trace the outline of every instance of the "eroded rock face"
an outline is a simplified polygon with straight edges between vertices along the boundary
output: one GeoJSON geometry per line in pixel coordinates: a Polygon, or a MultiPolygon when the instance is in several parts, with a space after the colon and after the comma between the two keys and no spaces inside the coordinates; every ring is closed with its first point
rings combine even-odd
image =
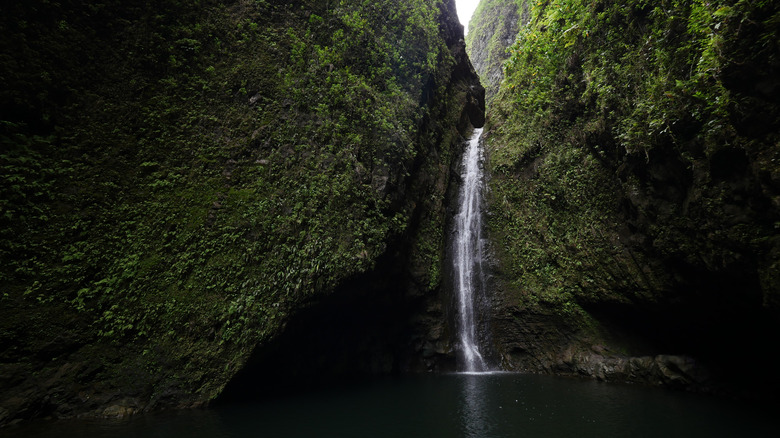
{"type": "Polygon", "coordinates": [[[0,42],[1,55],[28,61],[3,66],[0,142],[15,166],[2,165],[3,176],[26,179],[28,186],[0,187],[12,208],[0,218],[3,293],[0,311],[0,424],[24,418],[88,415],[115,417],[160,409],[192,407],[210,403],[245,365],[288,368],[289,373],[385,373],[446,368],[451,356],[440,293],[445,220],[454,167],[471,127],[484,123],[484,91],[466,55],[452,1],[297,2],[236,0],[228,2],[204,1],[195,9],[171,2],[155,5],[108,1],[102,8],[69,1],[50,5],[18,4],[1,19],[12,35],[0,42]],[[315,350],[301,346],[313,338],[320,344],[315,350]]]}
{"type": "Polygon", "coordinates": [[[509,56],[506,49],[514,43],[520,26],[527,25],[529,18],[528,5],[524,2],[520,3],[515,0],[482,0],[471,21],[468,34],[466,38],[467,48],[470,58],[486,89],[486,99],[489,103],[497,92],[503,77],[503,63],[509,56]]]}
{"type": "MultiPolygon", "coordinates": [[[[606,381],[634,383],[663,386],[678,389],[714,391],[718,389],[706,365],[691,356],[661,354],[653,356],[633,356],[627,353],[636,346],[625,342],[642,342],[641,340],[615,339],[573,327],[570,321],[555,315],[535,313],[515,307],[496,307],[500,312],[493,321],[494,337],[501,352],[501,368],[526,372],[588,377],[606,381]]],[[[618,336],[625,335],[618,332],[618,336]]]]}
{"type": "Polygon", "coordinates": [[[296,381],[304,385],[314,385],[337,378],[349,379],[372,375],[455,370],[455,360],[451,343],[453,339],[448,326],[448,297],[442,287],[443,253],[447,238],[444,219],[450,215],[450,202],[457,199],[458,182],[457,165],[461,156],[465,137],[473,127],[484,123],[484,91],[464,49],[461,26],[456,19],[453,2],[443,2],[441,26],[446,43],[455,62],[440,76],[426,87],[425,102],[432,116],[425,121],[424,135],[435,135],[434,147],[420,157],[416,170],[403,184],[413,211],[411,224],[403,238],[392,242],[373,269],[344,283],[328,296],[317,297],[299,308],[275,339],[265,345],[258,345],[244,368],[228,385],[219,401],[256,397],[258,389],[279,390],[266,376],[277,376],[276,383],[284,386],[296,381]],[[434,258],[424,252],[432,247],[437,251],[434,258]],[[457,102],[456,106],[443,106],[445,102],[457,102]],[[440,84],[444,93],[437,93],[440,84]]]}
{"type": "MultiPolygon", "coordinates": [[[[555,8],[536,8],[523,31],[528,43],[514,49],[500,90],[489,106],[485,132],[491,169],[489,225],[493,255],[493,334],[497,349],[506,368],[664,385],[676,388],[768,396],[780,385],[764,343],[780,339],[780,309],[777,305],[779,190],[777,174],[768,157],[778,158],[777,81],[768,79],[778,68],[778,60],[765,49],[748,41],[775,33],[778,25],[767,18],[777,13],[777,5],[747,5],[728,10],[731,15],[725,20],[709,15],[720,30],[721,55],[708,59],[710,39],[695,29],[696,6],[677,5],[675,19],[668,20],[638,2],[599,2],[560,16],[555,8]],[[719,75],[697,70],[706,57],[719,75]],[[658,34],[675,35],[677,40],[656,40],[658,34]],[[687,46],[681,41],[700,41],[699,47],[687,46]],[[644,57],[651,45],[655,55],[644,57]],[[657,82],[664,74],[669,83],[657,82]]],[[[498,33],[473,36],[479,41],[500,41],[498,33]]]]}

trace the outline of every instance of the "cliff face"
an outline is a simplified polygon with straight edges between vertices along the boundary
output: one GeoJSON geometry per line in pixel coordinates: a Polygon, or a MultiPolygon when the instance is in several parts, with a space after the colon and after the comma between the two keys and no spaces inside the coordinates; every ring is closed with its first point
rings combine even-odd
{"type": "Polygon", "coordinates": [[[390,325],[377,324],[348,349],[359,365],[332,369],[371,372],[435,368],[449,356],[439,294],[444,237],[443,226],[452,168],[470,127],[484,122],[484,92],[467,58],[452,1],[371,2],[208,0],[197,4],[105,1],[95,4],[69,1],[17,3],[3,12],[0,45],[2,173],[0,279],[4,287],[0,299],[0,423],[39,416],[120,415],[152,409],[200,405],[214,399],[252,356],[255,363],[302,325],[314,333],[329,330],[327,313],[348,310],[346,319],[357,323],[382,306],[362,307],[354,303],[389,303],[399,318],[376,317],[390,325]],[[374,347],[376,339],[399,341],[393,349],[374,347]]]}
{"type": "Polygon", "coordinates": [[[486,102],[490,102],[498,91],[500,84],[503,79],[503,64],[510,54],[505,50],[514,43],[520,27],[527,24],[530,17],[527,3],[514,0],[483,0],[479,4],[473,15],[469,25],[470,32],[466,37],[467,52],[486,89],[486,102]]]}
{"type": "MultiPolygon", "coordinates": [[[[769,3],[664,1],[659,3],[567,0],[532,4],[529,25],[521,27],[505,66],[506,78],[489,108],[486,135],[491,172],[489,226],[495,260],[493,334],[505,368],[598,377],[700,389],[770,393],[779,384],[767,346],[779,340],[780,177],[776,163],[780,155],[778,5],[769,3]]],[[[491,35],[473,35],[473,41],[491,40],[491,35]]]]}

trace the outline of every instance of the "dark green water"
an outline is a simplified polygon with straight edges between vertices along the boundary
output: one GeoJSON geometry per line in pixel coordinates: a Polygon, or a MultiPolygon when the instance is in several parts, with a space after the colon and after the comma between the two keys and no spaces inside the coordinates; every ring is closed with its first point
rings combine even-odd
{"type": "Polygon", "coordinates": [[[0,434],[15,437],[192,437],[226,438],[239,437],[494,437],[773,437],[780,435],[778,422],[770,410],[759,411],[735,402],[656,389],[550,377],[502,373],[487,375],[439,375],[387,380],[324,390],[262,402],[231,405],[211,409],[152,415],[142,415],[119,421],[70,421],[48,422],[3,430],[0,434]]]}

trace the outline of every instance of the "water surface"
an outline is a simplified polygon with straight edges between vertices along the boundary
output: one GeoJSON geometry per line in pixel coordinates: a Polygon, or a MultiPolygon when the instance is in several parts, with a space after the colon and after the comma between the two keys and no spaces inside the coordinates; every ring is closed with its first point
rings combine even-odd
{"type": "Polygon", "coordinates": [[[322,389],[262,402],[236,404],[209,409],[137,416],[124,420],[43,422],[0,431],[1,436],[38,438],[59,437],[187,437],[191,438],[276,437],[448,437],[764,437],[777,436],[777,423],[769,410],[759,410],[732,401],[649,388],[552,377],[503,373],[489,374],[461,374],[408,377],[322,389]]]}

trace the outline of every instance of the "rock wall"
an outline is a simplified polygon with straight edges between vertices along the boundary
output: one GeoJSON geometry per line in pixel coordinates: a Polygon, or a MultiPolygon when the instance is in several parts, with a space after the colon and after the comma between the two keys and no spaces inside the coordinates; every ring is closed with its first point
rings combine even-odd
{"type": "Polygon", "coordinates": [[[527,24],[530,17],[528,5],[524,2],[519,2],[515,0],[482,0],[475,11],[469,24],[470,31],[466,38],[467,52],[486,89],[486,102],[490,102],[496,94],[503,79],[503,62],[510,56],[505,50],[513,44],[520,27],[527,24]]]}
{"type": "Polygon", "coordinates": [[[780,152],[776,45],[778,5],[731,2],[586,2],[574,0],[531,4],[529,25],[522,27],[505,63],[506,78],[489,106],[486,129],[491,173],[489,227],[494,257],[494,339],[507,369],[587,376],[753,396],[770,396],[779,384],[766,343],[776,342],[780,333],[777,279],[779,197],[775,160],[780,152]]]}
{"type": "MultiPolygon", "coordinates": [[[[360,370],[370,373],[433,368],[448,357],[439,299],[444,240],[444,214],[453,163],[471,126],[484,123],[484,92],[466,56],[452,2],[206,1],[197,4],[107,1],[96,4],[67,1],[15,3],[0,17],[0,74],[4,79],[0,111],[1,168],[0,266],[0,424],[36,417],[117,416],[164,408],[199,406],[211,402],[238,372],[297,331],[322,330],[322,309],[346,302],[347,321],[374,319],[362,312],[388,312],[370,303],[391,303],[389,310],[402,312],[403,334],[396,333],[400,323],[357,337],[373,345],[355,348],[360,370]],[[372,339],[404,340],[399,348],[374,347],[372,339]]],[[[374,320],[393,320],[385,313],[374,320]]]]}

